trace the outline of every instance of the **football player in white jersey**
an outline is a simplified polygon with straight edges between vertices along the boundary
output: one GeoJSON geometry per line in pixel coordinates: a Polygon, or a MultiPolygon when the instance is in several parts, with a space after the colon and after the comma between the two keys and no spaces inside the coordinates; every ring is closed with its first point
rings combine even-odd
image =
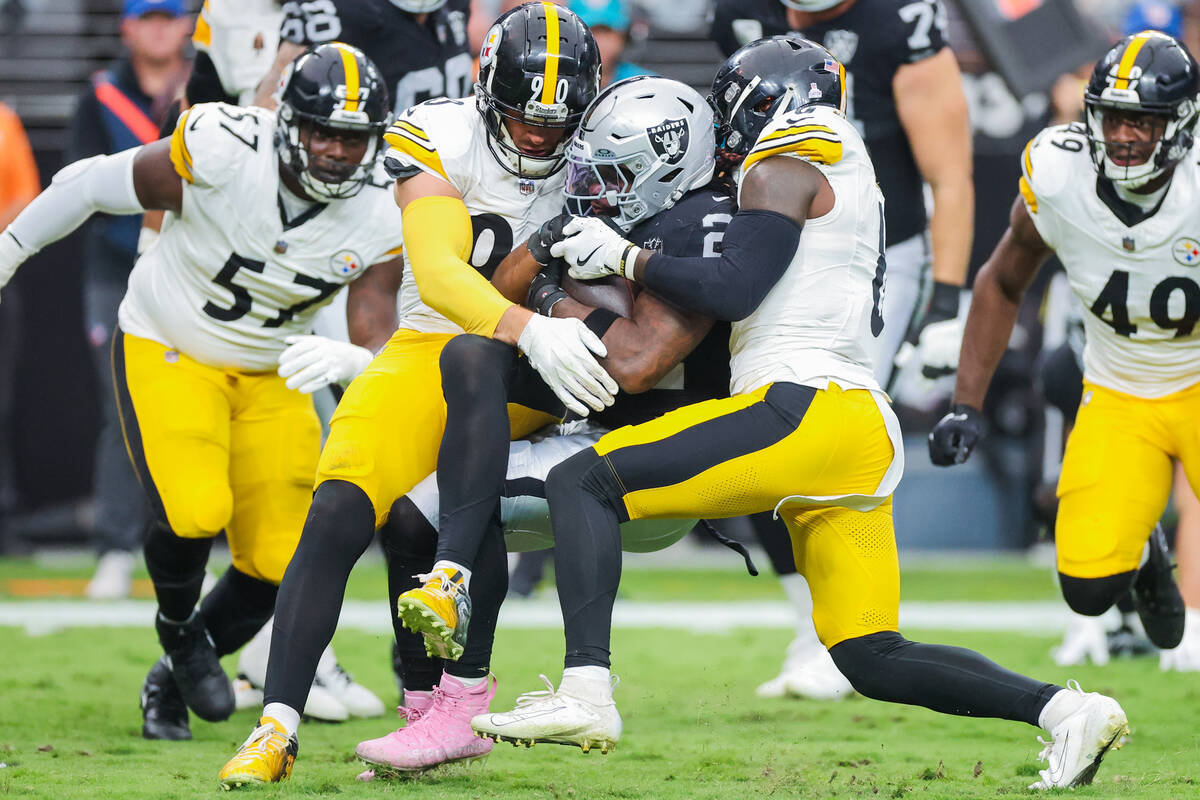
{"type": "MultiPolygon", "coordinates": [[[[524,4],[501,17],[491,29],[481,50],[479,79],[472,100],[434,99],[410,108],[385,134],[391,147],[385,159],[403,217],[406,272],[399,330],[342,397],[318,466],[316,488],[300,542],[279,593],[261,722],[218,776],[225,787],[282,780],[290,775],[296,752],[298,719],[321,652],[333,636],[348,575],[397,501],[434,470],[446,414],[438,363],[444,345],[463,330],[517,345],[552,390],[514,399],[510,407],[511,437],[520,438],[562,417],[562,403],[582,413],[611,404],[617,386],[596,360],[606,348],[580,320],[542,318],[504,298],[487,280],[504,256],[560,210],[565,146],[598,87],[600,63],[594,38],[576,15],[547,1],[524,4]]],[[[455,702],[486,704],[490,688],[481,675],[456,686],[455,702]]],[[[498,575],[472,582],[472,591],[504,591],[498,575]]]]}
{"type": "MultiPolygon", "coordinates": [[[[297,543],[319,453],[320,433],[310,397],[292,390],[275,369],[290,337],[308,332],[314,312],[342,287],[365,273],[400,272],[400,217],[386,190],[368,184],[389,117],[386,90],[370,60],[348,45],[329,45],[307,54],[293,66],[277,113],[213,103],[194,106],[183,115],[171,137],[132,150],[71,164],[0,236],[0,287],[24,259],[68,233],[93,213],[132,214],[149,207],[167,210],[164,232],[134,267],[113,341],[113,367],[127,449],[157,518],[146,539],[145,556],[160,608],[155,624],[166,655],[152,670],[142,691],[147,738],[190,738],[185,706],[207,720],[225,719],[235,708],[231,688],[217,658],[242,646],[271,614],[278,585],[297,543]],[[196,610],[212,540],[225,531],[234,563],[196,610]]],[[[371,280],[350,300],[356,314],[380,322],[355,326],[358,340],[313,378],[318,382],[335,380],[359,369],[394,328],[394,293],[376,292],[371,280]]]]}
{"type": "Polygon", "coordinates": [[[718,259],[681,259],[643,251],[593,219],[575,220],[563,229],[567,237],[552,247],[581,279],[620,273],[681,306],[731,321],[731,397],[686,407],[648,423],[618,430],[551,470],[546,489],[556,536],[555,571],[566,629],[565,669],[559,689],[524,696],[513,712],[476,716],[473,728],[496,739],[610,748],[622,733],[609,676],[609,628],[620,568],[618,526],[623,520],[675,516],[720,517],[775,510],[790,528],[797,565],[812,587],[815,627],[838,667],[860,693],[881,700],[921,705],[945,713],[1015,719],[1042,726],[1054,736],[1037,788],[1089,783],[1100,758],[1128,728],[1125,714],[1113,699],[1019,676],[968,650],[906,641],[898,632],[899,577],[890,498],[904,468],[899,427],[872,373],[868,342],[881,333],[878,289],[884,274],[882,200],[862,139],[844,116],[844,68],[822,47],[804,39],[777,37],[754,43],[718,71],[711,97],[725,143],[746,153],[735,175],[740,200],[718,259]],[[748,66],[759,65],[787,88],[779,98],[754,94],[765,77],[748,66]]]}
{"type": "Polygon", "coordinates": [[[1057,565],[1064,598],[1075,613],[1099,616],[1129,589],[1149,640],[1162,649],[1177,647],[1184,631],[1185,606],[1173,578],[1163,535],[1154,528],[1170,492],[1173,459],[1181,462],[1193,489],[1200,488],[1200,455],[1194,426],[1200,406],[1200,344],[1194,325],[1200,318],[1200,288],[1193,274],[1200,261],[1200,174],[1193,148],[1200,78],[1195,60],[1182,44],[1164,33],[1147,31],[1124,38],[1098,62],[1085,91],[1086,123],[1047,128],[1031,141],[1023,154],[1019,198],[1012,207],[1009,228],[979,275],[968,319],[952,411],[931,431],[929,445],[934,464],[949,465],[965,462],[983,432],[981,408],[990,378],[1005,349],[1019,302],[1042,264],[1053,252],[1063,261],[1071,287],[1086,309],[1082,402],[1066,448],[1057,489],[1059,504],[1056,525],[1057,565]]]}

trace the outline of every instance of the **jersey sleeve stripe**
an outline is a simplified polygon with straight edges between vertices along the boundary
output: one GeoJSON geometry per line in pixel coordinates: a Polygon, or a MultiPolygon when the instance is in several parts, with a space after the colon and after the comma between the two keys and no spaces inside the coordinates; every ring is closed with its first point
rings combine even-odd
{"type": "Polygon", "coordinates": [[[559,20],[556,5],[550,2],[542,2],[546,19],[546,48],[545,65],[541,98],[541,103],[547,105],[554,104],[558,80],[558,72],[560,53],[559,20]]]}
{"type": "Polygon", "coordinates": [[[172,135],[170,144],[169,157],[178,175],[189,183],[194,183],[194,178],[192,166],[192,159],[187,147],[185,136],[185,131],[192,109],[188,109],[180,118],[172,135]]]}
{"type": "Polygon", "coordinates": [[[205,1],[200,13],[197,17],[195,28],[192,39],[194,45],[198,47],[203,48],[211,46],[211,41],[212,37],[211,28],[206,18],[206,12],[208,12],[208,0],[205,1]]]}
{"type": "Polygon", "coordinates": [[[414,138],[427,144],[431,150],[433,145],[427,134],[420,128],[405,120],[397,120],[389,131],[398,128],[402,129],[412,136],[409,138],[414,138]]]}
{"type": "Polygon", "coordinates": [[[1031,214],[1036,214],[1038,209],[1037,199],[1026,177],[1023,175],[1019,177],[1019,190],[1021,195],[1025,202],[1028,209],[1031,214]]]}
{"type": "Polygon", "coordinates": [[[1030,139],[1023,151],[1022,160],[1025,176],[1031,178],[1032,176],[1033,168],[1031,154],[1032,147],[1034,143],[1034,139],[1030,139]]]}
{"type": "Polygon", "coordinates": [[[339,42],[335,44],[340,54],[343,68],[346,94],[343,110],[347,112],[358,112],[360,100],[359,93],[359,71],[356,56],[348,47],[339,42]]]}
{"type": "Polygon", "coordinates": [[[838,140],[836,132],[832,129],[823,125],[814,124],[810,125],[797,126],[776,131],[762,137],[758,143],[766,142],[785,137],[805,133],[818,133],[825,134],[833,138],[834,141],[838,140]]]}
{"type": "Polygon", "coordinates": [[[743,170],[746,171],[757,162],[775,155],[794,154],[808,161],[829,165],[835,164],[841,160],[843,153],[842,142],[808,137],[798,141],[784,143],[777,146],[753,150],[746,158],[743,170]]]}
{"type": "Polygon", "coordinates": [[[413,163],[423,169],[449,181],[439,156],[436,151],[410,139],[401,132],[390,132],[384,135],[387,142],[400,157],[402,161],[413,163]]]}
{"type": "Polygon", "coordinates": [[[436,153],[436,149],[433,144],[426,139],[422,139],[413,135],[406,130],[393,128],[388,130],[384,136],[385,141],[394,147],[400,147],[396,142],[403,141],[409,142],[431,153],[436,153]]]}

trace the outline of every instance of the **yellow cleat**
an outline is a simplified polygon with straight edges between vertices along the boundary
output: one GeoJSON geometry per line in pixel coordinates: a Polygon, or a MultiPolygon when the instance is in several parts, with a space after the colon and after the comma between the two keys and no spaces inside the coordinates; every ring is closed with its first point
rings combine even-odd
{"type": "Polygon", "coordinates": [[[224,766],[219,775],[222,788],[227,790],[247,784],[261,784],[280,781],[290,777],[298,749],[298,741],[295,734],[288,735],[277,721],[268,717],[262,717],[257,728],[253,731],[237,752],[224,766]]]}
{"type": "Polygon", "coordinates": [[[398,615],[405,627],[424,636],[427,653],[431,656],[457,661],[463,653],[471,608],[470,598],[463,581],[462,573],[456,570],[442,568],[417,577],[424,582],[421,587],[407,591],[399,596],[397,603],[398,615]]]}

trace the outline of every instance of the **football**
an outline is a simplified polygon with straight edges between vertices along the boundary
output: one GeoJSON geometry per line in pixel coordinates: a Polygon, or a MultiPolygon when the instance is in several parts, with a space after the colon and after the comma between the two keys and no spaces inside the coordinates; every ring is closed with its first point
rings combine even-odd
{"type": "Polygon", "coordinates": [[[564,273],[562,287],[571,298],[590,306],[607,309],[623,317],[631,317],[638,286],[621,276],[613,275],[594,280],[578,280],[564,273]]]}

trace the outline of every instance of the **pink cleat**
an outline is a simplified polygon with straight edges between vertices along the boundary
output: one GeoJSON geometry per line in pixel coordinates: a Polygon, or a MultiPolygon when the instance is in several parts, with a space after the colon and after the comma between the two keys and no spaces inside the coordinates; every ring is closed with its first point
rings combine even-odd
{"type": "Polygon", "coordinates": [[[493,742],[475,736],[470,724],[473,716],[486,713],[495,691],[496,682],[493,676],[472,687],[466,687],[456,678],[443,673],[440,685],[434,689],[431,706],[405,727],[379,738],[362,742],[356,747],[356,755],[380,776],[402,776],[422,772],[444,764],[463,761],[470,763],[484,759],[490,753],[493,742]]]}
{"type": "MultiPolygon", "coordinates": [[[[434,700],[432,692],[420,691],[412,691],[404,690],[404,705],[397,707],[397,712],[401,721],[405,723],[404,727],[414,724],[432,708],[434,700]]],[[[375,777],[374,770],[368,769],[356,776],[357,780],[365,782],[372,781],[375,777]]]]}

